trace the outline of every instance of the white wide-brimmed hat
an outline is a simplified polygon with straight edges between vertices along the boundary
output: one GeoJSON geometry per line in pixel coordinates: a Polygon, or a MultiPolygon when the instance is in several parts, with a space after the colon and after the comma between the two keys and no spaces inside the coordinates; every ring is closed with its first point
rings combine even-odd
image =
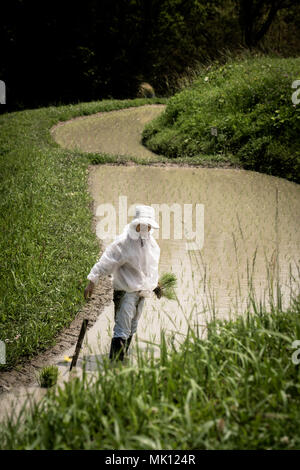
{"type": "Polygon", "coordinates": [[[131,224],[136,225],[140,224],[139,223],[152,225],[150,226],[153,228],[158,229],[159,227],[158,223],[155,220],[155,211],[153,207],[144,205],[137,205],[135,208],[135,214],[134,218],[131,223],[131,224]]]}

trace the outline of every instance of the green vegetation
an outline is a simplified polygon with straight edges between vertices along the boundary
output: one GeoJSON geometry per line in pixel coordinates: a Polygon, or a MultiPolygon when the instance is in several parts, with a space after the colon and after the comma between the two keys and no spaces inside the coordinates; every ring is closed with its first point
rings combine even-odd
{"type": "Polygon", "coordinates": [[[158,284],[160,291],[161,296],[166,298],[170,300],[175,300],[176,298],[176,294],[174,289],[176,288],[177,280],[177,279],[174,273],[163,273],[160,277],[158,283],[158,284]]]}
{"type": "Polygon", "coordinates": [[[41,371],[38,376],[38,382],[41,387],[45,388],[49,388],[53,386],[57,383],[58,374],[59,373],[58,368],[58,367],[54,365],[49,365],[51,366],[45,366],[41,371]]]}
{"type": "Polygon", "coordinates": [[[64,387],[50,389],[43,401],[31,405],[31,409],[25,412],[25,404],[20,415],[13,416],[0,428],[1,449],[300,449],[299,427],[300,411],[299,403],[300,381],[299,366],[292,362],[292,342],[300,336],[300,297],[297,297],[285,312],[273,307],[269,313],[261,309],[232,321],[213,321],[207,324],[207,337],[202,339],[198,333],[191,328],[181,347],[162,335],[160,343],[160,357],[155,359],[151,352],[143,353],[137,350],[137,365],[122,365],[118,368],[111,368],[107,361],[93,380],[84,370],[82,378],[72,378],[64,387]]]}
{"type": "Polygon", "coordinates": [[[300,77],[300,58],[290,58],[286,59],[263,56],[253,56],[249,54],[240,59],[229,59],[223,66],[217,62],[199,71],[193,83],[170,99],[165,112],[145,127],[143,141],[149,149],[170,158],[187,157],[204,161],[224,161],[240,165],[244,168],[286,178],[293,181],[300,183],[300,107],[292,103],[292,83],[300,77]],[[217,136],[211,134],[212,127],[217,127],[217,136]]]}
{"type": "MultiPolygon", "coordinates": [[[[99,244],[92,230],[91,198],[87,190],[87,167],[94,159],[93,155],[88,156],[60,148],[51,137],[49,130],[56,123],[78,116],[151,103],[166,102],[158,99],[139,99],[119,101],[106,101],[37,109],[0,115],[0,205],[0,253],[1,274],[0,339],[6,342],[6,365],[0,365],[0,371],[11,368],[19,362],[54,344],[55,337],[62,328],[70,324],[84,302],[83,293],[87,273],[99,252],[99,244]]],[[[118,156],[96,155],[103,162],[116,162],[123,161],[118,156]]]]}

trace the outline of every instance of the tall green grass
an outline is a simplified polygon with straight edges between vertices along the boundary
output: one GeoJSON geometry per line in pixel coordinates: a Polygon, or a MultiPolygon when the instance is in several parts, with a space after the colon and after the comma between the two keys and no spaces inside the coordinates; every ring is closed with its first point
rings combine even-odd
{"type": "Polygon", "coordinates": [[[240,317],[233,321],[212,321],[208,323],[206,339],[202,339],[197,331],[190,329],[184,341],[178,347],[162,333],[160,343],[160,356],[155,358],[150,349],[145,353],[137,350],[137,365],[121,365],[117,368],[111,368],[107,360],[103,362],[96,377],[91,377],[83,370],[83,378],[73,378],[62,387],[48,391],[45,399],[25,411],[25,404],[21,414],[13,415],[0,428],[0,448],[5,449],[238,449],[296,449],[300,447],[299,425],[300,413],[299,401],[300,383],[299,366],[292,362],[292,342],[300,336],[300,297],[296,297],[287,311],[275,310],[270,312],[262,311],[240,317]]]}
{"type": "Polygon", "coordinates": [[[215,63],[201,69],[191,84],[171,98],[164,113],[146,126],[143,135],[143,141],[151,150],[171,158],[185,157],[202,159],[203,163],[210,161],[222,161],[235,164],[240,164],[243,168],[283,177],[296,182],[300,182],[300,106],[292,103],[292,83],[300,77],[300,58],[277,58],[247,54],[238,58],[228,58],[226,63],[215,63]],[[211,134],[212,127],[217,127],[217,136],[211,134]]]}

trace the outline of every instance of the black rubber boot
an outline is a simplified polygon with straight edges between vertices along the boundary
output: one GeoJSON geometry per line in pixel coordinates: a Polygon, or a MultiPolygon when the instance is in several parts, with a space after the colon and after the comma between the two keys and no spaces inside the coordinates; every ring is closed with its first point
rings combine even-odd
{"type": "Polygon", "coordinates": [[[129,347],[132,339],[132,335],[131,337],[130,335],[126,341],[126,346],[125,349],[127,354],[127,352],[129,347]]]}
{"type": "Polygon", "coordinates": [[[112,360],[118,360],[123,361],[124,357],[124,352],[126,345],[126,340],[120,337],[112,338],[112,339],[109,357],[112,360]]]}

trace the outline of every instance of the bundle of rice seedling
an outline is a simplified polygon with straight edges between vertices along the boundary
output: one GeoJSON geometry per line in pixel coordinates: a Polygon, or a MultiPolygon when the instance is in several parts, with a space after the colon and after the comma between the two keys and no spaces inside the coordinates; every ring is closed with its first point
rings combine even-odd
{"type": "Polygon", "coordinates": [[[158,282],[158,286],[154,289],[155,295],[156,293],[157,298],[165,297],[170,300],[176,300],[175,287],[176,287],[177,279],[174,273],[163,273],[160,277],[158,282]]]}

